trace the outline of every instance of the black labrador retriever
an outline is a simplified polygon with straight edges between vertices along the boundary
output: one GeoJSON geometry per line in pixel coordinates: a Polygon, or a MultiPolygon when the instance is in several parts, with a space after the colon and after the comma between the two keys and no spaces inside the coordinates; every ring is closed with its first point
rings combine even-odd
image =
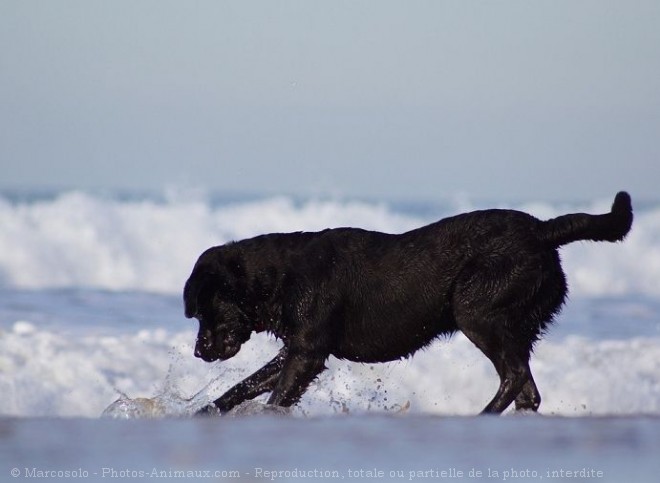
{"type": "Polygon", "coordinates": [[[185,316],[200,320],[195,355],[209,362],[233,357],[254,332],[268,331],[284,341],[283,349],[269,363],[222,395],[214,404],[223,413],[244,401],[270,391],[269,404],[289,406],[297,402],[313,379],[322,371],[329,356],[365,363],[385,362],[408,357],[440,336],[462,331],[493,363],[501,380],[498,391],[483,411],[487,413],[501,413],[514,401],[517,409],[537,410],[541,400],[528,363],[533,346],[565,302],[567,287],[557,248],[578,240],[621,242],[631,228],[633,217],[630,195],[618,192],[609,214],[570,214],[543,221],[521,211],[493,209],[462,214],[398,235],[348,228],[329,229],[315,233],[269,234],[208,249],[199,258],[184,288],[185,316]]]}

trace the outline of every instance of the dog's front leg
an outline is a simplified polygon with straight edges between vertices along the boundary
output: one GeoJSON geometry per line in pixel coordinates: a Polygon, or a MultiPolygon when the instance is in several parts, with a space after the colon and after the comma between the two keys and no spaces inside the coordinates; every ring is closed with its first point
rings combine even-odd
{"type": "Polygon", "coordinates": [[[297,402],[315,377],[325,369],[324,362],[327,357],[321,357],[317,354],[307,354],[296,353],[290,355],[285,362],[284,366],[267,404],[271,404],[288,407],[297,402]]]}
{"type": "Polygon", "coordinates": [[[213,403],[217,410],[210,406],[204,408],[197,414],[210,414],[219,410],[222,414],[245,401],[250,400],[266,392],[272,391],[279,377],[287,355],[287,348],[285,345],[279,352],[276,357],[254,373],[242,381],[231,388],[213,403]]]}

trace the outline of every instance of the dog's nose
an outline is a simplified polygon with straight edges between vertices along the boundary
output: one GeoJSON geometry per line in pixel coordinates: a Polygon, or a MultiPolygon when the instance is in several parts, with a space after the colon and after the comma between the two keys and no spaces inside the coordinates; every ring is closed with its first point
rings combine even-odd
{"type": "Polygon", "coordinates": [[[196,347],[194,351],[194,356],[198,358],[201,358],[201,353],[198,347],[196,347]]]}

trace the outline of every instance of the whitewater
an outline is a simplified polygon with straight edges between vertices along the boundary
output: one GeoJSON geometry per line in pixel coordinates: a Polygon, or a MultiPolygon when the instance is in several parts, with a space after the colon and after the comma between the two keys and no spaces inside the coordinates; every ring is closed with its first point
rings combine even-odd
{"type": "Polygon", "coordinates": [[[199,420],[174,410],[159,420],[116,421],[98,417],[122,394],[132,398],[162,396],[172,401],[187,401],[205,387],[204,397],[213,399],[271,359],[281,345],[264,335],[254,335],[234,359],[209,365],[193,357],[196,323],[183,317],[182,288],[199,253],[211,246],[270,232],[312,231],[349,225],[396,234],[465,211],[494,207],[519,209],[544,219],[570,212],[607,213],[612,198],[585,201],[481,203],[461,197],[434,203],[408,203],[320,198],[300,199],[285,196],[225,198],[197,192],[170,192],[148,195],[64,191],[45,194],[0,193],[0,450],[0,480],[17,468],[21,479],[36,475],[25,471],[44,461],[59,471],[86,471],[89,480],[113,477],[102,470],[125,464],[126,478],[140,480],[153,468],[221,471],[216,478],[227,478],[234,469],[244,481],[265,480],[264,467],[289,473],[267,473],[279,481],[302,481],[291,471],[327,470],[349,480],[349,469],[383,471],[382,480],[441,479],[441,470],[465,471],[463,479],[503,479],[504,471],[520,481],[551,478],[554,470],[603,470],[599,481],[657,481],[660,465],[648,456],[660,451],[660,201],[632,199],[636,217],[630,234],[623,244],[577,242],[560,249],[570,291],[568,303],[545,338],[537,346],[530,365],[543,398],[539,416],[467,417],[478,413],[495,393],[499,381],[489,361],[461,334],[439,341],[410,359],[386,364],[356,364],[330,358],[324,371],[289,416],[199,420]],[[77,435],[54,449],[57,435],[77,435]],[[213,448],[222,448],[222,464],[208,466],[217,458],[213,448]],[[326,443],[323,456],[313,449],[322,438],[326,443]],[[473,455],[475,445],[485,450],[481,456],[473,455]]]}

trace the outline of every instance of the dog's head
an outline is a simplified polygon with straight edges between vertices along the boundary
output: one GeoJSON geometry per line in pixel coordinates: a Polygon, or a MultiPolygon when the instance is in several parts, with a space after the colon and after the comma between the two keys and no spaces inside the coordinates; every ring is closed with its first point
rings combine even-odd
{"type": "Polygon", "coordinates": [[[211,249],[201,256],[185,285],[184,294],[185,314],[187,318],[196,318],[199,322],[199,329],[194,354],[207,362],[229,359],[238,353],[243,343],[249,340],[253,327],[253,323],[245,312],[246,296],[245,273],[239,259],[225,260],[215,249],[211,249]]]}

